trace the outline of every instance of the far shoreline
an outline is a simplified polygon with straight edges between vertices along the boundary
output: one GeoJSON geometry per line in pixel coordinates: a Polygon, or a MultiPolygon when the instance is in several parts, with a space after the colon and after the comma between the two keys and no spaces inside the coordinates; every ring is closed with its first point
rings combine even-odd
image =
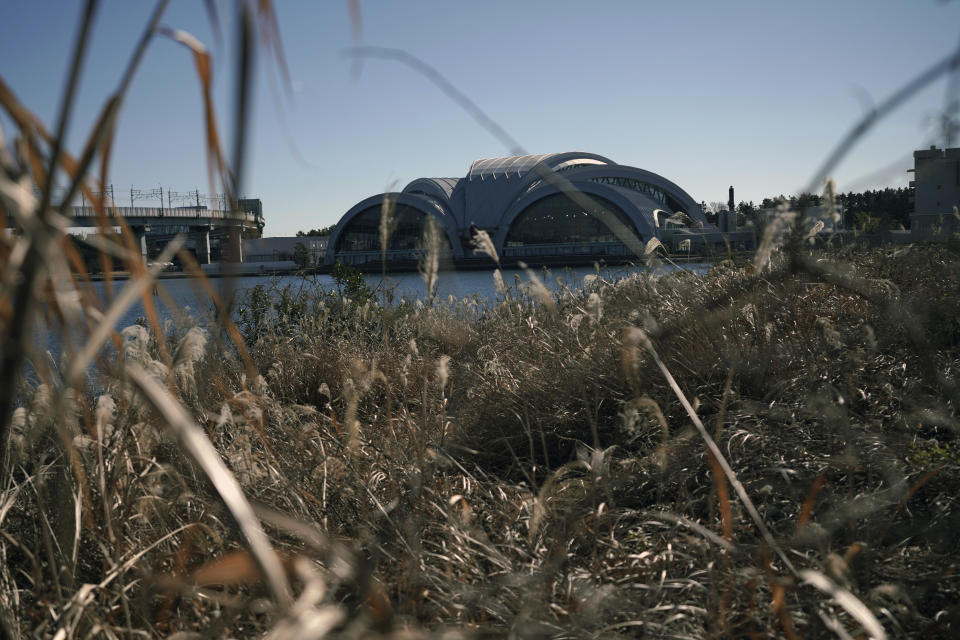
{"type": "MultiPolygon", "coordinates": [[[[584,267],[596,264],[602,267],[618,267],[641,264],[639,260],[565,260],[561,261],[543,260],[533,260],[526,262],[518,260],[503,261],[499,266],[488,259],[474,260],[440,263],[439,273],[463,271],[493,271],[497,269],[522,269],[521,263],[532,269],[558,269],[584,267]]],[[[229,268],[233,265],[225,265],[221,268],[202,271],[206,278],[281,276],[302,276],[329,275],[333,268],[325,265],[306,268],[283,269],[271,268],[257,268],[258,263],[241,263],[241,269],[229,268]]],[[[740,251],[733,256],[725,255],[696,255],[668,256],[661,259],[665,262],[671,262],[681,264],[702,263],[711,264],[733,257],[740,258],[750,258],[755,252],[740,251]]],[[[118,270],[109,274],[97,273],[87,274],[88,280],[98,282],[108,280],[121,281],[130,279],[130,271],[118,270]]],[[[387,274],[405,274],[418,272],[418,264],[413,260],[408,263],[395,263],[385,270],[387,274]]],[[[196,274],[189,271],[180,270],[176,271],[162,271],[156,275],[158,280],[165,280],[195,278],[196,274]]],[[[366,274],[379,274],[384,271],[379,263],[367,263],[362,265],[349,265],[360,272],[366,274]]]]}

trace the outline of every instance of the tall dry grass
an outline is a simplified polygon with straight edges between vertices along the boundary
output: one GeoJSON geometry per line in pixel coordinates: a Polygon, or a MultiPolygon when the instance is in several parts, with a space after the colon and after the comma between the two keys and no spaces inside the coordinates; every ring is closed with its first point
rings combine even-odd
{"type": "MultiPolygon", "coordinates": [[[[14,220],[18,233],[0,241],[0,337],[4,341],[0,401],[0,637],[238,637],[497,636],[520,637],[954,637],[960,624],[957,381],[960,329],[960,263],[956,241],[939,247],[812,251],[803,220],[785,211],[780,240],[772,233],[753,262],[719,262],[707,276],[641,274],[614,283],[593,276],[583,290],[550,291],[532,271],[525,283],[506,284],[497,270],[498,299],[381,304],[368,292],[352,300],[319,287],[245,293],[235,313],[197,272],[219,311],[216,324],[162,326],[151,295],[157,273],[143,266],[127,232],[117,237],[95,192],[106,180],[113,124],[142,55],[159,34],[191,48],[204,97],[211,176],[233,195],[242,182],[243,143],[227,164],[212,113],[209,55],[194,37],[159,27],[166,3],[160,2],[85,148],[75,159],[62,148],[97,1],[86,7],[56,127],[52,135],[1,81],[0,103],[16,126],[16,139],[0,144],[0,214],[14,220]],[[123,261],[133,277],[110,284],[108,300],[99,300],[63,226],[66,205],[50,198],[55,175],[68,178],[70,197],[83,188],[103,216],[101,251],[123,261]],[[64,356],[48,357],[30,335],[37,324],[63,337],[64,356]],[[139,299],[147,310],[146,324],[115,330],[117,318],[139,299]]],[[[240,4],[235,140],[244,140],[251,64],[259,41],[282,62],[271,4],[240,4]]],[[[956,62],[955,54],[881,104],[880,116],[956,62]]],[[[423,273],[431,291],[438,276],[436,243],[427,238],[423,273]]],[[[652,244],[636,251],[652,262],[664,255],[652,244]]],[[[392,212],[386,203],[381,228],[387,245],[392,212]]]]}

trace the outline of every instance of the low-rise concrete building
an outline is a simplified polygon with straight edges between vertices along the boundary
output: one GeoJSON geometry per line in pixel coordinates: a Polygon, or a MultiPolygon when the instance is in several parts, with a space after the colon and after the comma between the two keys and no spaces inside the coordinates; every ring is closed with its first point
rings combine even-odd
{"type": "Polygon", "coordinates": [[[292,237],[267,237],[252,239],[247,239],[243,241],[244,262],[280,262],[287,261],[296,262],[302,258],[305,266],[316,266],[322,263],[327,248],[328,236],[294,236],[292,237]],[[298,256],[298,245],[303,245],[302,254],[298,256]]]}

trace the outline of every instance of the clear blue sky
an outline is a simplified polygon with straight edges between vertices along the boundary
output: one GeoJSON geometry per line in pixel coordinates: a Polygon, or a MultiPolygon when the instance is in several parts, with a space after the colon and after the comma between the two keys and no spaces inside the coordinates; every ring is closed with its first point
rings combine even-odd
{"type": "MultiPolygon", "coordinates": [[[[703,201],[725,201],[727,186],[735,184],[738,199],[755,200],[801,188],[839,138],[866,109],[960,43],[960,3],[933,0],[671,1],[489,0],[485,2],[360,0],[363,44],[403,48],[439,70],[514,137],[530,154],[582,149],[663,174],[703,201]]],[[[259,61],[245,194],[263,199],[268,235],[291,235],[298,230],[332,224],[358,200],[422,176],[463,176],[475,158],[507,155],[507,149],[422,76],[394,61],[367,60],[358,76],[342,51],[355,44],[346,0],[275,1],[294,92],[289,100],[280,89],[280,76],[262,55],[259,61]]],[[[152,43],[121,115],[110,175],[120,205],[130,187],[207,191],[200,91],[187,49],[160,38],[152,43]]],[[[82,3],[77,0],[4,0],[0,8],[0,75],[45,122],[53,123],[82,3]]],[[[939,140],[935,119],[943,108],[947,82],[943,78],[874,129],[835,173],[841,190],[906,185],[911,150],[939,140]]],[[[152,7],[148,1],[103,0],[70,137],[70,150],[77,152],[107,94],[115,86],[152,7]]],[[[163,23],[193,33],[214,51],[216,98],[225,136],[231,129],[233,2],[217,2],[226,36],[218,47],[200,0],[173,0],[163,23]]]]}

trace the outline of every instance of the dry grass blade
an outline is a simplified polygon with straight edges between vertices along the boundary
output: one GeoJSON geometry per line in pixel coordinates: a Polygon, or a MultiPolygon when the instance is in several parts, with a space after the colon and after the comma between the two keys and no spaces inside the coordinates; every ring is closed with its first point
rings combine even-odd
{"type": "Polygon", "coordinates": [[[174,433],[182,445],[208,477],[236,521],[261,569],[276,602],[285,611],[291,603],[291,592],[280,560],[270,543],[261,525],[235,477],[230,472],[202,430],[167,390],[138,365],[132,363],[127,366],[127,374],[146,400],[162,415],[166,424],[174,433]]]}
{"type": "Polygon", "coordinates": [[[362,14],[359,0],[348,0],[348,5],[353,39],[356,41],[360,40],[362,36],[362,14]]]}
{"type": "Polygon", "coordinates": [[[260,28],[260,37],[268,51],[272,54],[282,74],[285,89],[289,96],[292,91],[292,84],[290,79],[288,66],[284,54],[282,41],[273,2],[269,0],[259,0],[257,4],[257,22],[260,28]]]}
{"type": "Polygon", "coordinates": [[[28,110],[17,98],[12,90],[0,75],[0,104],[8,114],[23,135],[30,135],[37,133],[45,137],[49,137],[49,133],[41,121],[28,110]]]}
{"type": "Polygon", "coordinates": [[[426,218],[423,236],[423,245],[425,253],[419,267],[420,273],[426,285],[427,297],[432,300],[435,294],[440,259],[441,235],[441,230],[438,223],[431,216],[426,218]]]}
{"type": "MultiPolygon", "coordinates": [[[[95,155],[103,145],[111,140],[116,117],[119,111],[126,93],[154,35],[160,20],[170,0],[159,0],[156,4],[149,20],[143,31],[125,70],[118,89],[108,100],[102,112],[103,116],[98,122],[80,160],[76,165],[73,180],[62,201],[60,213],[64,213],[83,186],[95,155]]],[[[100,179],[106,184],[106,157],[104,157],[100,179]]],[[[109,155],[109,144],[103,152],[109,155]]],[[[102,207],[102,199],[95,199],[94,203],[99,202],[102,207]]]]}
{"type": "Polygon", "coordinates": [[[736,548],[734,544],[728,539],[722,538],[702,525],[681,515],[663,511],[656,511],[646,514],[652,517],[659,519],[671,521],[688,528],[698,533],[708,540],[712,542],[731,554],[736,548]]]}
{"type": "Polygon", "coordinates": [[[796,570],[784,551],[773,537],[742,484],[699,418],[696,412],[657,352],[649,338],[643,330],[635,328],[631,330],[634,339],[643,345],[650,353],[661,372],[687,413],[702,438],[736,492],[741,501],[760,531],[764,539],[771,549],[775,551],[788,570],[794,575],[798,575],[796,570]]]}
{"type": "Polygon", "coordinates": [[[867,606],[851,593],[835,584],[830,578],[815,570],[802,570],[799,576],[807,583],[830,596],[854,618],[860,623],[870,636],[876,640],[885,640],[886,636],[885,630],[867,606]]]}
{"type": "Polygon", "coordinates": [[[276,510],[266,505],[255,503],[251,504],[260,519],[270,525],[297,537],[316,551],[325,552],[337,543],[332,543],[324,531],[315,524],[301,521],[285,513],[276,510]]]}
{"type": "Polygon", "coordinates": [[[814,505],[817,497],[825,485],[827,480],[827,476],[824,472],[817,476],[806,498],[803,503],[799,514],[797,520],[796,528],[798,532],[803,530],[806,526],[813,511],[814,505]]]}
{"type": "Polygon", "coordinates": [[[386,193],[381,202],[381,212],[378,230],[381,250],[381,258],[384,270],[386,268],[386,257],[390,240],[398,222],[394,216],[395,204],[395,198],[386,193]]]}
{"type": "Polygon", "coordinates": [[[658,248],[663,247],[662,242],[657,238],[651,238],[646,244],[642,254],[647,255],[652,253],[658,248]]]}
{"type": "Polygon", "coordinates": [[[41,218],[46,216],[55,180],[57,167],[60,162],[60,156],[69,123],[70,116],[75,102],[74,98],[87,48],[87,43],[98,0],[89,0],[86,4],[76,46],[72,56],[72,63],[67,79],[67,84],[58,119],[57,132],[53,142],[47,173],[48,180],[42,185],[43,189],[39,211],[41,218]]]}
{"type": "Polygon", "coordinates": [[[588,469],[589,465],[582,461],[574,461],[564,465],[553,472],[541,486],[534,501],[533,512],[528,523],[528,543],[532,543],[537,535],[541,523],[549,512],[548,503],[553,496],[555,485],[563,480],[571,471],[581,469],[588,469]]]}
{"type": "Polygon", "coordinates": [[[552,294],[535,272],[522,262],[518,262],[518,266],[525,271],[530,281],[529,285],[531,295],[548,309],[552,313],[556,311],[556,303],[552,294]]]}
{"type": "MultiPolygon", "coordinates": [[[[70,110],[69,103],[62,108],[58,136],[52,143],[54,148],[49,171],[43,166],[42,153],[37,143],[35,132],[49,139],[49,135],[40,122],[30,111],[23,107],[5,84],[0,79],[0,104],[18,126],[25,140],[29,163],[33,171],[33,180],[42,190],[40,203],[29,193],[28,176],[24,175],[16,181],[12,180],[7,170],[0,174],[1,201],[19,223],[24,232],[25,242],[18,245],[23,252],[21,258],[7,265],[7,269],[19,267],[19,276],[12,295],[12,311],[3,340],[3,359],[0,365],[0,469],[6,469],[7,446],[16,382],[19,378],[26,351],[25,345],[29,322],[34,310],[34,287],[50,257],[49,253],[56,245],[62,221],[48,208],[50,183],[55,176],[47,175],[57,167],[54,161],[61,156],[60,148],[70,110]]],[[[82,58],[92,15],[92,5],[88,5],[86,18],[78,39],[78,56],[82,58]]],[[[79,68],[75,60],[75,67],[69,81],[66,99],[70,101],[75,87],[75,77],[79,68]]]]}
{"type": "Polygon", "coordinates": [[[344,53],[347,57],[362,58],[375,58],[392,60],[400,62],[420,73],[432,82],[452,100],[464,109],[476,122],[504,144],[513,155],[525,155],[524,149],[506,130],[490,117],[475,103],[468,96],[458,89],[436,69],[403,49],[367,46],[347,48],[344,53]]]}
{"type": "Polygon", "coordinates": [[[708,450],[708,462],[711,469],[711,473],[715,488],[721,515],[722,527],[724,539],[728,541],[733,541],[733,521],[732,512],[729,499],[729,494],[722,467],[716,459],[712,452],[708,450]]]}
{"type": "MultiPolygon", "coordinates": [[[[526,151],[503,127],[490,117],[466,95],[458,89],[436,69],[403,49],[364,46],[351,48],[344,51],[347,56],[358,58],[377,58],[399,61],[427,78],[452,100],[464,109],[479,125],[491,133],[507,147],[512,155],[525,155],[526,151]]],[[[551,168],[543,165],[538,165],[533,168],[543,180],[556,188],[579,206],[596,217],[623,243],[638,257],[644,256],[644,243],[637,233],[622,222],[618,217],[587,194],[576,187],[565,177],[551,168]]]]}
{"type": "Polygon", "coordinates": [[[189,529],[191,525],[183,525],[169,531],[148,546],[138,549],[122,563],[112,568],[98,585],[100,589],[105,588],[124,573],[136,565],[138,561],[154,549],[189,529]]]}
{"type": "MultiPolygon", "coordinates": [[[[238,50],[236,65],[232,173],[229,167],[225,168],[225,174],[221,176],[221,182],[225,185],[231,215],[238,212],[238,197],[243,188],[246,152],[248,140],[248,128],[252,98],[252,78],[254,66],[255,42],[253,35],[253,18],[249,3],[241,3],[239,7],[238,36],[237,42],[238,50]]],[[[224,288],[226,300],[233,302],[233,282],[234,268],[241,260],[241,228],[235,221],[229,225],[229,242],[226,256],[228,277],[224,288]]],[[[273,12],[269,0],[261,0],[260,9],[273,12]]],[[[208,126],[208,137],[215,134],[210,128],[212,121],[208,126]]]]}
{"type": "Polygon", "coordinates": [[[239,354],[244,365],[247,376],[251,380],[256,379],[257,373],[242,335],[230,316],[230,312],[223,298],[214,287],[193,256],[189,251],[181,250],[178,254],[185,266],[185,271],[189,273],[192,277],[194,284],[199,285],[196,290],[201,291],[210,298],[216,311],[219,324],[224,328],[239,354]]]}
{"type": "Polygon", "coordinates": [[[197,76],[200,82],[204,106],[204,116],[206,135],[206,143],[207,161],[210,185],[214,185],[214,171],[222,183],[229,186],[232,182],[223,152],[217,125],[216,112],[213,100],[212,79],[213,70],[211,57],[205,46],[193,35],[183,30],[174,30],[165,27],[157,29],[159,33],[183,45],[190,50],[193,55],[197,76]]]}
{"type": "Polygon", "coordinates": [[[794,261],[799,268],[830,283],[853,292],[877,306],[888,321],[900,326],[906,334],[914,347],[923,357],[921,364],[926,376],[944,391],[956,405],[960,405],[960,385],[942,368],[937,366],[935,352],[922,320],[895,292],[886,291],[878,292],[864,279],[839,268],[834,264],[817,260],[801,254],[793,255],[794,261]]]}
{"type": "Polygon", "coordinates": [[[65,388],[71,388],[77,383],[105,342],[124,313],[149,290],[162,268],[162,264],[172,258],[180,249],[185,241],[185,237],[179,236],[168,244],[153,266],[145,272],[131,279],[115,299],[103,317],[98,319],[97,327],[86,341],[82,350],[71,362],[67,370],[65,388]]]}
{"type": "Polygon", "coordinates": [[[219,16],[214,0],[203,0],[208,22],[210,25],[216,44],[219,45],[222,41],[222,34],[219,16]]]}
{"type": "Polygon", "coordinates": [[[862,137],[881,119],[893,111],[929,84],[960,66],[960,47],[941,59],[902,86],[879,105],[875,107],[853,126],[844,138],[839,142],[805,189],[806,193],[813,193],[833,172],[836,167],[858,140],[862,137]]]}
{"type": "Polygon", "coordinates": [[[23,485],[16,484],[11,487],[5,489],[0,495],[0,525],[2,525],[9,511],[14,505],[18,495],[23,485]]]}
{"type": "Polygon", "coordinates": [[[193,570],[188,579],[190,583],[196,586],[207,586],[220,585],[224,586],[247,585],[258,583],[262,576],[259,566],[247,551],[234,551],[215,557],[193,570]]]}

